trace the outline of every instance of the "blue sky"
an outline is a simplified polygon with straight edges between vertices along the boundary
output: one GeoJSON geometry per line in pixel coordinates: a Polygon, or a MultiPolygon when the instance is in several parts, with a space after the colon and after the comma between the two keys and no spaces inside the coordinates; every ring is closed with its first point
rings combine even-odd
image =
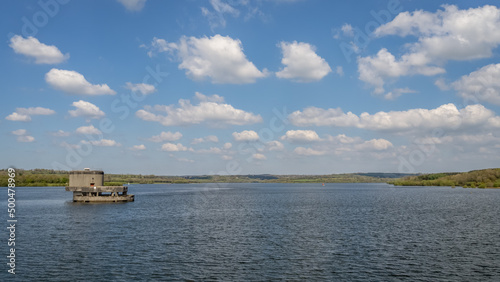
{"type": "Polygon", "coordinates": [[[1,16],[0,32],[5,38],[0,46],[2,101],[0,127],[1,167],[72,169],[87,167],[102,169],[109,173],[134,173],[167,175],[272,173],[277,174],[319,174],[353,172],[417,172],[462,171],[499,166],[500,162],[500,10],[495,1],[456,1],[446,4],[436,1],[316,1],[312,0],[200,1],[109,0],[104,1],[43,0],[39,1],[2,1],[0,10],[1,16]]]}

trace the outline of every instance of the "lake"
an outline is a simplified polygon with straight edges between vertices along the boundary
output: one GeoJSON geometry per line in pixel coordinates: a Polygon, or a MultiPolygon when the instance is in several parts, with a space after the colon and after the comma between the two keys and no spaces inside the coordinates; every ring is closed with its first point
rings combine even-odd
{"type": "Polygon", "coordinates": [[[72,202],[72,194],[61,187],[17,187],[16,276],[7,273],[7,188],[1,188],[3,226],[1,236],[4,248],[0,281],[121,281],[126,280],[237,281],[274,280],[309,281],[317,280],[382,281],[500,281],[500,190],[439,187],[396,187],[384,184],[287,184],[237,184],[142,185],[129,185],[129,193],[135,194],[136,202],[112,204],[84,204],[72,202]]]}

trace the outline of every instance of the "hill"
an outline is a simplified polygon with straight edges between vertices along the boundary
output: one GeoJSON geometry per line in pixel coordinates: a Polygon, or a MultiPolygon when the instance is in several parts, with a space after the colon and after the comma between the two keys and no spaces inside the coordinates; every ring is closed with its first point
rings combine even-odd
{"type": "Polygon", "coordinates": [[[446,173],[426,174],[414,176],[408,176],[403,178],[390,181],[388,183],[400,186],[453,186],[451,187],[460,186],[466,188],[500,188],[500,168],[492,168],[490,169],[476,170],[468,172],[458,173],[446,173]]]}
{"type": "MultiPolygon", "coordinates": [[[[367,173],[351,174],[308,175],[273,175],[269,174],[249,175],[212,175],[190,176],[164,176],[133,174],[105,174],[105,185],[121,185],[125,183],[147,184],[162,183],[175,184],[184,183],[384,183],[396,177],[406,176],[406,174],[367,173]]],[[[68,172],[43,169],[36,169],[30,170],[16,169],[16,186],[20,187],[27,186],[64,186],[68,185],[68,172]]],[[[0,171],[0,187],[6,187],[8,183],[7,169],[4,169],[0,171]]]]}

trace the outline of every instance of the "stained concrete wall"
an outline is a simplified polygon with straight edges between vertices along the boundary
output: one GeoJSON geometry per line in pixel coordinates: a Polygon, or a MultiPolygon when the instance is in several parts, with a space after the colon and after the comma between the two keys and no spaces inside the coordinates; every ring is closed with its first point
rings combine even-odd
{"type": "Polygon", "coordinates": [[[69,186],[78,187],[90,187],[92,182],[93,184],[94,182],[94,186],[104,186],[104,172],[102,171],[88,171],[84,170],[86,171],[71,171],[69,175],[69,186]]]}

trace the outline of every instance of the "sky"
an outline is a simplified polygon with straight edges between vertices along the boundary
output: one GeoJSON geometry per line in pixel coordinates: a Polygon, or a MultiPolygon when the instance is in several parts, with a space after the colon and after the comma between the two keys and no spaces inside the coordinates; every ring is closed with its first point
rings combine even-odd
{"type": "Polygon", "coordinates": [[[151,0],[43,0],[39,1],[0,1],[0,34],[4,36],[0,46],[0,77],[2,100],[0,111],[0,167],[37,168],[70,170],[86,168],[101,169],[108,173],[123,173],[169,175],[238,174],[318,174],[372,172],[418,173],[473,170],[500,166],[500,8],[497,1],[416,1],[394,0],[372,1],[266,0],[155,1],[151,0]]]}

